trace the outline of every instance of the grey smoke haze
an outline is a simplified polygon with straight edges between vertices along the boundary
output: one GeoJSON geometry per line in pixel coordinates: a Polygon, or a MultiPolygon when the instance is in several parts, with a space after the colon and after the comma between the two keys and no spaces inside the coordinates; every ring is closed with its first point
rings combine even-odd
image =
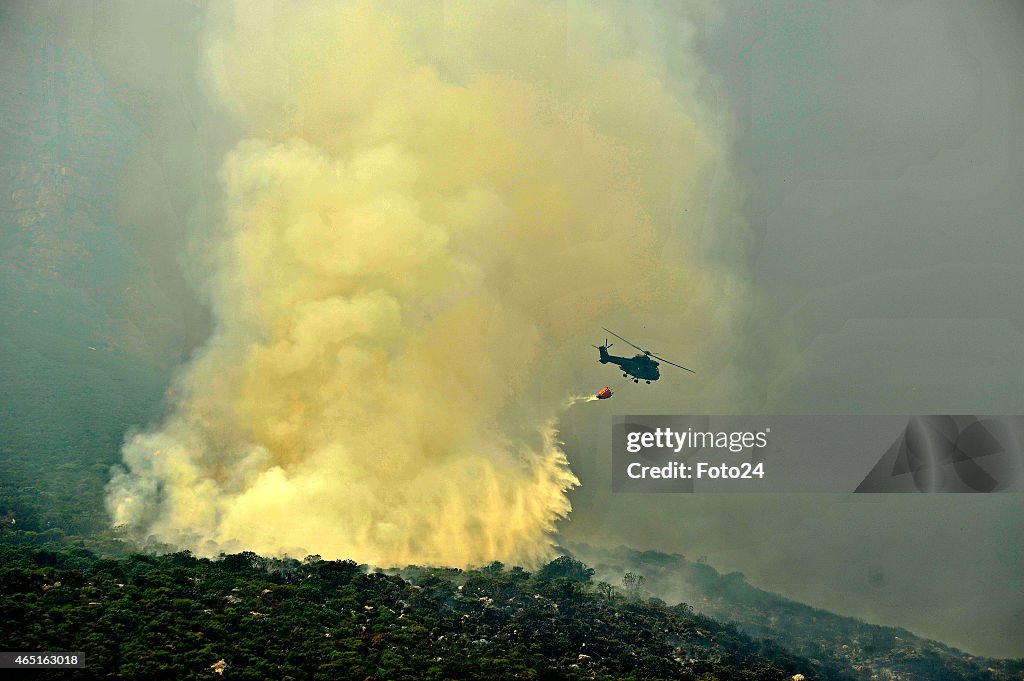
{"type": "MultiPolygon", "coordinates": [[[[773,308],[779,328],[793,334],[792,365],[754,374],[766,379],[754,410],[766,413],[1020,413],[1024,406],[1024,309],[1019,292],[1024,288],[1024,192],[1024,93],[1023,10],[1013,3],[837,3],[775,2],[762,6],[727,2],[704,36],[702,52],[716,81],[715,95],[734,113],[736,169],[749,193],[743,209],[756,236],[748,275],[773,308]]],[[[565,535],[708,557],[719,569],[743,571],[751,582],[805,602],[876,622],[894,623],[981,654],[1020,656],[1024,651],[1019,615],[1024,609],[1024,503],[1019,496],[863,496],[793,495],[709,497],[612,495],[607,492],[610,425],[580,411],[563,421],[574,468],[581,480],[565,535]]],[[[677,397],[673,409],[661,402],[633,400],[622,391],[615,408],[626,414],[719,409],[677,397]]],[[[762,338],[745,338],[753,362],[762,338]]],[[[668,354],[669,338],[652,338],[650,344],[668,354]]],[[[675,397],[676,388],[657,386],[675,397]]]]}
{"type": "MultiPolygon", "coordinates": [[[[575,407],[559,423],[572,468],[583,484],[569,495],[575,511],[559,528],[567,539],[706,556],[718,569],[744,571],[751,583],[818,606],[881,623],[897,624],[979,654],[1024,656],[1018,618],[1024,607],[1024,507],[1019,496],[635,496],[610,494],[610,413],[1019,413],[1024,411],[1024,310],[1019,293],[1024,287],[1024,191],[1024,95],[1021,9],[1011,3],[773,3],[763,7],[727,2],[699,25],[698,51],[711,75],[694,88],[732,138],[730,169],[704,181],[713,200],[703,220],[709,237],[704,261],[726,267],[760,296],[729,348],[730,367],[722,367],[702,349],[696,378],[672,376],[645,391],[623,388],[612,401],[575,407]]],[[[4,285],[11,302],[73,300],[84,290],[95,293],[85,302],[117,329],[109,341],[168,380],[174,367],[211,332],[200,293],[188,283],[203,254],[190,251],[188,236],[219,214],[214,174],[236,133],[211,103],[197,74],[204,10],[191,4],[6,4],[0,10],[5,180],[12,192],[38,184],[39,173],[71,178],[48,216],[34,213],[40,202],[5,198],[5,233],[89,234],[87,247],[110,257],[82,264],[82,281],[45,281],[51,296],[18,288],[23,278],[4,239],[4,285]]],[[[678,338],[697,333],[665,310],[627,310],[603,323],[685,364],[690,351],[678,338]]],[[[589,356],[602,331],[577,337],[579,356],[568,361],[582,389],[599,388],[616,376],[589,356]]],[[[19,349],[37,333],[76,334],[77,318],[43,307],[48,326],[22,327],[19,349]]],[[[663,56],[687,84],[690,51],[663,56]]],[[[94,376],[73,362],[62,368],[69,374],[94,376]]]]}

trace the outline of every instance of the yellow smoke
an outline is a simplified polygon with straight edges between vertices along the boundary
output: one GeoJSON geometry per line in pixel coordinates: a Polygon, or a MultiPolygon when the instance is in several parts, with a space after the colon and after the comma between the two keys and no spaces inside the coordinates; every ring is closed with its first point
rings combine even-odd
{"type": "Polygon", "coordinates": [[[531,565],[549,555],[555,523],[571,511],[566,492],[578,483],[557,443],[554,422],[573,386],[559,358],[616,310],[670,305],[679,318],[727,319],[731,283],[720,272],[694,264],[703,206],[695,182],[716,152],[712,139],[698,123],[684,73],[670,79],[650,44],[642,16],[617,16],[612,10],[562,3],[412,3],[404,7],[366,3],[243,3],[214,11],[205,41],[206,83],[244,137],[224,160],[221,177],[226,209],[222,227],[204,241],[210,272],[206,285],[218,324],[212,338],[175,385],[175,403],[164,422],[128,441],[107,498],[114,522],[136,534],[207,553],[241,550],[351,558],[377,564],[477,564],[492,560],[531,565]]]}

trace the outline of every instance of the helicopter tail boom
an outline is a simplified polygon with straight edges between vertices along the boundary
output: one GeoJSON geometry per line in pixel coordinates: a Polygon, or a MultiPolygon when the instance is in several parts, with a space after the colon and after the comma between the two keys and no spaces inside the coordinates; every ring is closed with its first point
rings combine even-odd
{"type": "Polygon", "coordinates": [[[608,341],[608,339],[606,339],[603,345],[599,346],[594,345],[594,347],[599,350],[600,360],[599,358],[600,363],[608,363],[610,355],[609,357],[608,349],[613,346],[608,341]]]}

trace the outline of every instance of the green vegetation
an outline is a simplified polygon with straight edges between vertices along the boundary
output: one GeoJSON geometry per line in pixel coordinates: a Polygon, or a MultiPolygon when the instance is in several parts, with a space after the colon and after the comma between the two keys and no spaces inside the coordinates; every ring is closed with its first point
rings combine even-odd
{"type": "MultiPolygon", "coordinates": [[[[779,681],[801,673],[809,680],[901,679],[906,681],[988,679],[994,681],[1023,678],[1024,662],[979,660],[935,644],[923,647],[915,639],[894,639],[893,630],[859,623],[855,653],[832,654],[828,638],[843,635],[838,617],[817,610],[819,628],[804,638],[820,642],[816,648],[788,634],[760,640],[749,623],[757,606],[748,603],[743,625],[721,623],[685,604],[670,606],[659,600],[641,598],[641,574],[623,575],[621,588],[593,580],[594,570],[566,555],[532,573],[497,563],[471,571],[415,566],[377,573],[351,561],[271,559],[247,552],[213,560],[196,558],[187,552],[108,558],[81,547],[47,541],[48,535],[5,528],[0,536],[0,645],[7,650],[85,652],[88,669],[74,672],[75,678],[224,679],[662,679],[779,681]],[[881,670],[873,663],[888,654],[889,666],[881,670]],[[814,655],[793,653],[792,641],[814,655]]],[[[700,566],[709,590],[740,587],[741,579],[700,566]]],[[[800,605],[791,603],[786,610],[760,612],[761,618],[799,616],[800,605]]],[[[651,560],[678,566],[679,557],[644,553],[651,560]]],[[[68,671],[34,671],[36,678],[64,678],[68,671]]]]}
{"type": "MultiPolygon", "coordinates": [[[[589,568],[568,557],[559,558],[534,574],[496,564],[472,571],[411,567],[398,573],[370,572],[350,561],[267,559],[248,552],[217,560],[198,559],[185,552],[156,556],[134,555],[121,559],[103,558],[85,549],[38,544],[40,537],[7,531],[0,572],[0,642],[7,650],[73,650],[85,652],[89,667],[76,678],[210,679],[223,659],[223,679],[457,679],[470,678],[585,679],[742,679],[775,681],[799,672],[837,679],[853,678],[789,654],[769,642],[756,641],[685,606],[670,607],[655,601],[632,600],[592,585],[589,568]]],[[[68,672],[38,671],[37,678],[60,678],[68,672]]]]}

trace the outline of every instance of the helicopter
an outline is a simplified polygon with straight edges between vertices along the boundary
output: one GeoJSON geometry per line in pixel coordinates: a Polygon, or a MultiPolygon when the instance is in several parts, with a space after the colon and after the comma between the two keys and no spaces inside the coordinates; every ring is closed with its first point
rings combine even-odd
{"type": "Polygon", "coordinates": [[[602,346],[592,346],[599,350],[599,362],[603,364],[612,363],[618,365],[623,372],[623,377],[632,377],[634,384],[644,379],[647,384],[660,379],[659,363],[656,359],[695,374],[696,371],[670,361],[638,346],[607,328],[601,327],[607,332],[643,353],[630,358],[612,355],[607,351],[612,347],[607,338],[602,346]]]}

